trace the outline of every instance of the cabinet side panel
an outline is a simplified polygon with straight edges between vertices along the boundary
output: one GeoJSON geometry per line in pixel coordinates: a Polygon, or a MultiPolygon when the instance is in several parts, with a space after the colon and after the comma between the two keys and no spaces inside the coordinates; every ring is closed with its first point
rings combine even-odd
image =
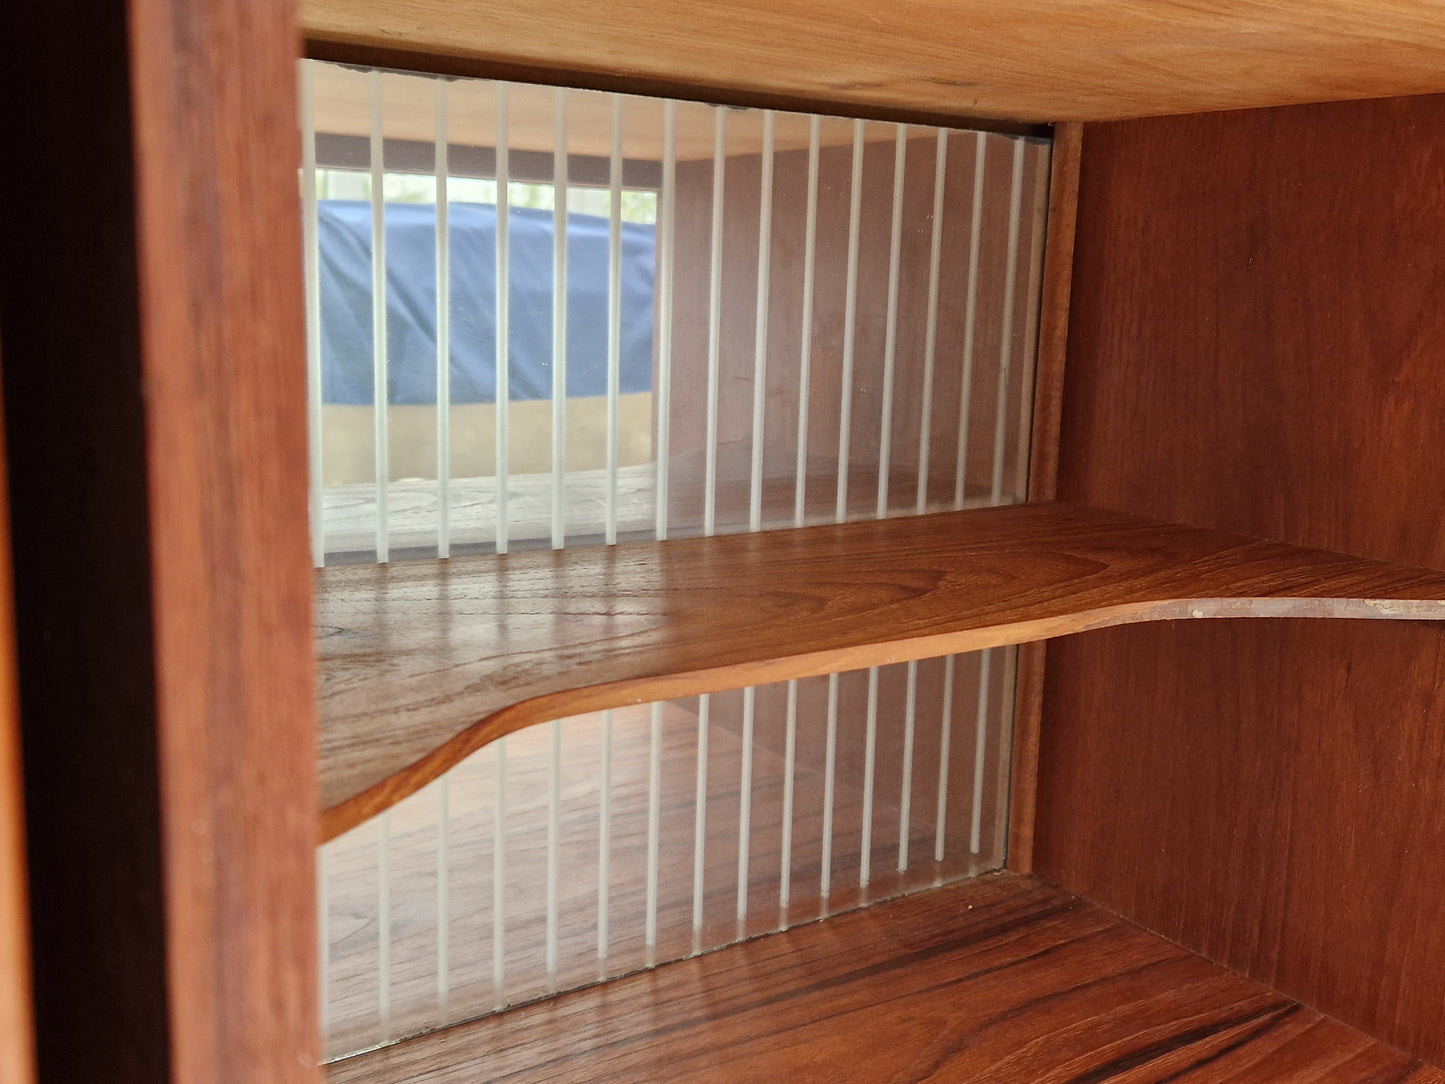
{"type": "Polygon", "coordinates": [[[318,1050],[314,850],[318,838],[311,576],[307,530],[305,366],[293,6],[286,0],[129,1],[136,178],[138,285],[155,678],[172,1076],[175,1081],[315,1081],[318,1050]]]}
{"type": "MultiPolygon", "coordinates": [[[[1445,263],[1439,256],[1445,225],[1445,98],[1427,97],[1089,125],[1084,143],[1059,488],[1060,498],[1409,563],[1445,566],[1442,345],[1445,341],[1445,263]]],[[[1438,903],[1445,888],[1445,711],[1445,629],[1424,624],[1267,622],[1116,629],[1055,642],[1048,650],[1035,867],[1045,878],[1430,1060],[1445,1059],[1445,928],[1438,903]]]]}
{"type": "Polygon", "coordinates": [[[314,964],[315,722],[305,505],[304,380],[294,81],[294,9],[284,0],[166,4],[156,0],[62,1],[13,11],[13,43],[0,70],[0,143],[23,168],[0,169],[0,325],[4,339],[4,398],[34,981],[33,1003],[37,1077],[52,1081],[316,1081],[314,964]]]}

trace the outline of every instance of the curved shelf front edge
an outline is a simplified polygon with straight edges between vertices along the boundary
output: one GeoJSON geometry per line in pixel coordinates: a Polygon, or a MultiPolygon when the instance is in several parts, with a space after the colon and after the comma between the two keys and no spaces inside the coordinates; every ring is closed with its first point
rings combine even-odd
{"type": "Polygon", "coordinates": [[[1018,643],[1134,622],[1196,618],[1280,617],[1445,620],[1445,573],[1062,504],[1033,504],[752,534],[390,565],[345,566],[321,570],[317,606],[320,629],[322,836],[328,840],[400,801],[491,741],[532,724],[597,710],[1018,643]]]}

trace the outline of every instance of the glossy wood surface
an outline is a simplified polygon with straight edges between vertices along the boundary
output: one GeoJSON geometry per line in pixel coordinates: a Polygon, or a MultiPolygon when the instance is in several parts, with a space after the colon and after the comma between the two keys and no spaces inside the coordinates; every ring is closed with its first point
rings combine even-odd
{"type": "Polygon", "coordinates": [[[171,1080],[302,1082],[315,1079],[317,1053],[314,872],[315,730],[314,668],[310,652],[310,561],[307,535],[304,352],[295,116],[294,6],[287,0],[204,0],[175,6],[164,0],[130,0],[141,379],[133,394],[144,403],[146,491],[129,494],[148,514],[166,946],[171,1080]]]}
{"type": "Polygon", "coordinates": [[[546,0],[518,6],[486,0],[304,0],[302,32],[316,46],[382,49],[422,67],[444,57],[450,65],[497,63],[607,81],[679,83],[728,91],[766,92],[833,102],[882,105],[947,114],[1034,121],[1089,120],[1445,90],[1445,19],[1436,0],[1247,0],[1204,6],[1180,0],[1122,0],[1104,5],[1083,0],[928,0],[888,8],[855,0],[734,3],[723,7],[700,0],[639,0],[624,9],[596,1],[546,0]]]}
{"type": "Polygon", "coordinates": [[[1002,873],[859,911],[368,1054],[329,1068],[329,1084],[502,1081],[989,1081],[998,1084],[1176,1081],[1203,1084],[1289,1080],[1328,1084],[1441,1084],[1445,1074],[1079,900],[1029,878],[1002,873]]]}
{"type": "MultiPolygon", "coordinates": [[[[1444,268],[1437,243],[1445,228],[1445,99],[1432,97],[1086,127],[1060,486],[1064,498],[1418,564],[1445,564],[1445,493],[1444,268]]],[[[1445,929],[1440,904],[1445,884],[1445,628],[1437,624],[1337,625],[1264,622],[1110,631],[1050,644],[1037,844],[1038,872],[1105,906],[1425,1058],[1445,1059],[1445,929]]]]}
{"type": "Polygon", "coordinates": [[[318,575],[323,836],[329,838],[400,799],[493,738],[535,722],[603,708],[1033,640],[1115,624],[1192,616],[1445,617],[1445,575],[1076,507],[1046,503],[784,531],[409,564],[328,568],[318,575]]]}

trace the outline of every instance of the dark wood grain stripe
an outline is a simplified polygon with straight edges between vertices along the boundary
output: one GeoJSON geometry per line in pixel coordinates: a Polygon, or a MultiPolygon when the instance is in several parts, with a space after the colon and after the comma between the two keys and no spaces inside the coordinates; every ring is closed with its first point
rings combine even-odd
{"type": "Polygon", "coordinates": [[[1165,1084],[1182,1078],[1220,1060],[1230,1054],[1248,1045],[1299,1011],[1301,1007],[1297,1003],[1287,1005],[1267,1015],[1265,1019],[1219,1050],[1213,1052],[1159,1080],[1157,1084],[1165,1084]]]}
{"type": "MultiPolygon", "coordinates": [[[[1286,1017],[1300,1010],[1301,1006],[1282,1001],[1273,1005],[1191,1028],[1149,1044],[1139,1049],[1112,1059],[1086,1072],[1070,1078],[1069,1084],[1099,1084],[1132,1069],[1154,1062],[1164,1055],[1192,1046],[1209,1037],[1263,1020],[1242,1038],[1225,1049],[1234,1050],[1263,1034],[1286,1017]]],[[[1170,1076],[1174,1078],[1194,1069],[1209,1059],[1204,1059],[1170,1076]]],[[[1217,1059],[1223,1052],[1211,1056],[1217,1059]]]]}

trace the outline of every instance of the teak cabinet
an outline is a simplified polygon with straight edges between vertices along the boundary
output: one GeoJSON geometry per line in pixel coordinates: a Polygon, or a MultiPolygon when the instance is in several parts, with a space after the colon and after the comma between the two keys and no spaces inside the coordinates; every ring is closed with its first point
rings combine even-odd
{"type": "MultiPolygon", "coordinates": [[[[11,846],[0,916],[28,915],[33,984],[19,965],[0,976],[0,1024],[13,1078],[24,1081],[32,1015],[39,1080],[317,1081],[312,855],[318,834],[295,129],[296,12],[288,2],[59,2],[17,8],[4,79],[4,145],[23,167],[0,170],[0,308],[28,878],[21,884],[11,846]]],[[[1041,347],[1063,382],[1042,384],[1033,495],[1423,567],[1445,568],[1444,380],[1445,97],[1386,97],[1445,91],[1445,11],[1401,3],[1032,5],[936,0],[885,12],[865,5],[596,4],[313,0],[300,13],[309,53],[459,72],[560,77],[602,87],[701,88],[740,103],[811,101],[895,116],[985,117],[1012,124],[1062,123],[1041,347]]],[[[1445,816],[1445,633],[1439,623],[1264,620],[1160,624],[1087,632],[1028,649],[1021,688],[1012,864],[1426,1061],[1445,1062],[1445,816]]]]}

